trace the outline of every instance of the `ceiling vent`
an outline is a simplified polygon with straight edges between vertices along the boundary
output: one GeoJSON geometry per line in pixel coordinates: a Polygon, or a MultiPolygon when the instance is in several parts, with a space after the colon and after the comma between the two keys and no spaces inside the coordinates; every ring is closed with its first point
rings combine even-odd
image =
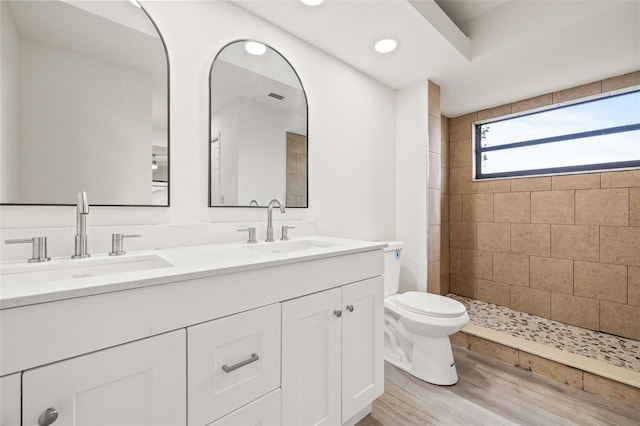
{"type": "Polygon", "coordinates": [[[280,100],[284,99],[284,96],[279,95],[275,93],[269,93],[269,95],[267,96],[274,98],[278,100],[280,100]]]}

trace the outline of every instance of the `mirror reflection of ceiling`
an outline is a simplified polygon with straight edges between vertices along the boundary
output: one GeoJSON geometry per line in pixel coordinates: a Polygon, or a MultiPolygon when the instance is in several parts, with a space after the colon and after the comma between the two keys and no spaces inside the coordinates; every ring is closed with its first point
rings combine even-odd
{"type": "Polygon", "coordinates": [[[302,116],[301,111],[306,111],[306,99],[297,76],[290,66],[278,53],[271,49],[267,49],[263,55],[257,56],[248,54],[244,49],[237,48],[225,48],[217,57],[215,63],[215,72],[211,74],[211,92],[215,94],[215,98],[211,104],[212,110],[210,114],[214,115],[236,99],[241,98],[289,113],[293,117],[299,117],[297,126],[289,130],[299,134],[306,135],[306,113],[302,116]],[[282,96],[281,100],[268,95],[271,93],[282,96]]]}
{"type": "Polygon", "coordinates": [[[77,52],[95,56],[146,72],[154,76],[153,119],[155,129],[167,129],[167,118],[166,73],[159,74],[157,70],[166,70],[166,55],[159,42],[158,32],[144,13],[131,14],[132,3],[126,1],[6,1],[18,33],[22,37],[41,41],[77,52]]]}

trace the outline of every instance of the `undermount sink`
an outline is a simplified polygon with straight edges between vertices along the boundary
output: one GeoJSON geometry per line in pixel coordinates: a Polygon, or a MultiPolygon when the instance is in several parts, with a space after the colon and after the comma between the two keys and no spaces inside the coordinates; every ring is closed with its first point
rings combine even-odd
{"type": "Polygon", "coordinates": [[[281,241],[270,243],[264,243],[252,245],[244,245],[243,247],[250,250],[266,253],[288,253],[336,246],[337,244],[313,240],[293,240],[291,241],[281,241]]]}
{"type": "Polygon", "coordinates": [[[123,273],[169,267],[174,266],[158,255],[146,254],[144,255],[128,255],[120,257],[99,257],[83,259],[56,259],[49,262],[36,264],[16,263],[5,265],[0,265],[0,285],[4,287],[25,284],[35,284],[50,281],[57,281],[123,273]]]}

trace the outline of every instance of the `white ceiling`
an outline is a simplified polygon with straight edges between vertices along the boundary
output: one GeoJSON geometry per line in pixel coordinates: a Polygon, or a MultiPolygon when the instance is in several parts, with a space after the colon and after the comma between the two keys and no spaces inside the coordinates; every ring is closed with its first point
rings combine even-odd
{"type": "Polygon", "coordinates": [[[398,89],[430,79],[441,86],[442,113],[451,117],[630,72],[640,70],[640,0],[384,0],[328,0],[317,7],[308,7],[296,0],[231,0],[236,4],[345,62],[389,86],[398,89]],[[382,36],[392,36],[399,40],[399,49],[387,55],[378,54],[371,49],[375,41],[382,36]]]}

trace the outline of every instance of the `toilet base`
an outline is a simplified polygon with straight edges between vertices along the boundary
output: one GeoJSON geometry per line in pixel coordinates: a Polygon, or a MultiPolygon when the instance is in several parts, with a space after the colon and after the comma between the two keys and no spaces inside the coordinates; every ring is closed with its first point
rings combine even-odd
{"type": "Polygon", "coordinates": [[[452,385],[458,382],[458,378],[450,342],[449,337],[433,337],[413,335],[413,340],[412,363],[405,359],[401,359],[387,350],[385,350],[385,360],[391,364],[426,382],[438,385],[452,385]]]}

